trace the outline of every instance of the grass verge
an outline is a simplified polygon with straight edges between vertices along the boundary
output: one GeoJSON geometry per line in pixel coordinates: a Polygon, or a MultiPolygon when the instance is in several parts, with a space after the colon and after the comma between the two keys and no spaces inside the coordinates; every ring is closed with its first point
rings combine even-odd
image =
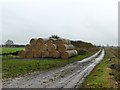
{"type": "Polygon", "coordinates": [[[109,68],[111,64],[116,62],[118,60],[117,57],[115,57],[113,53],[112,53],[110,49],[105,49],[105,57],[104,58],[99,65],[96,66],[96,67],[86,79],[84,83],[83,84],[83,88],[117,88],[117,83],[114,79],[114,76],[110,73],[112,73],[112,69],[109,68]]]}

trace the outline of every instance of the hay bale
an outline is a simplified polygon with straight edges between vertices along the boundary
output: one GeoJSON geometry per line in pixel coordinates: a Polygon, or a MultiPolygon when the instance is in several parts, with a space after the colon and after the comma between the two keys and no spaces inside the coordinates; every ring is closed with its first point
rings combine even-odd
{"type": "Polygon", "coordinates": [[[53,56],[53,51],[49,51],[49,57],[52,58],[53,58],[54,54],[53,56]]]}
{"type": "Polygon", "coordinates": [[[52,38],[48,39],[53,41],[53,44],[55,44],[55,41],[58,39],[52,38]]]}
{"type": "Polygon", "coordinates": [[[37,45],[33,44],[35,45],[31,45],[31,51],[34,51],[39,50],[39,46],[41,45],[35,44],[37,45]]]}
{"type": "Polygon", "coordinates": [[[33,58],[34,57],[34,53],[31,51],[25,51],[25,58],[33,58]]]}
{"type": "Polygon", "coordinates": [[[47,51],[47,45],[45,44],[40,46],[42,52],[43,51],[47,51]]]}
{"type": "Polygon", "coordinates": [[[61,58],[63,59],[67,59],[73,56],[78,55],[77,51],[75,50],[68,50],[66,51],[61,53],[61,58]]]}
{"type": "Polygon", "coordinates": [[[33,51],[33,57],[38,58],[40,58],[42,55],[41,51],[37,50],[33,51]]]}
{"type": "Polygon", "coordinates": [[[53,40],[50,40],[50,39],[45,43],[48,45],[53,44],[53,40]]]}
{"type": "Polygon", "coordinates": [[[66,44],[70,45],[68,44],[71,44],[70,40],[66,39],[57,39],[55,42],[56,45],[66,44]]]}
{"type": "Polygon", "coordinates": [[[58,45],[58,51],[61,52],[65,52],[67,50],[73,50],[74,48],[74,46],[72,45],[61,44],[63,45],[58,45]]]}
{"type": "Polygon", "coordinates": [[[59,39],[55,41],[55,44],[58,45],[64,44],[63,40],[61,39],[59,39]]]}
{"type": "MultiPolygon", "coordinates": [[[[33,38],[30,40],[30,44],[27,44],[25,47],[25,51],[18,52],[20,53],[18,55],[21,57],[29,58],[40,57],[48,57],[59,58],[60,56],[60,52],[65,52],[66,50],[70,50],[74,49],[74,48],[73,44],[72,46],[70,40],[66,39],[61,39],[63,38],[57,39],[53,38],[47,39],[49,38],[41,38],[35,39],[37,38],[33,38]]],[[[68,56],[72,56],[71,54],[68,56]]]]}
{"type": "Polygon", "coordinates": [[[31,45],[31,50],[34,51],[38,50],[38,45],[37,44],[35,45],[31,45]]]}
{"type": "Polygon", "coordinates": [[[42,58],[49,57],[49,52],[47,51],[42,51],[42,58]]]}
{"type": "Polygon", "coordinates": [[[47,51],[47,45],[45,44],[35,44],[37,45],[33,47],[35,51],[36,50],[43,51],[47,51]]]}
{"type": "Polygon", "coordinates": [[[29,50],[25,51],[21,50],[18,54],[18,56],[20,56],[22,58],[33,58],[33,52],[29,50]]]}
{"type": "Polygon", "coordinates": [[[25,49],[25,51],[27,51],[31,50],[31,45],[30,44],[26,44],[25,49]]]}
{"type": "Polygon", "coordinates": [[[29,48],[24,51],[31,51],[38,50],[38,48],[37,44],[31,44],[27,46],[29,48]]]}
{"type": "Polygon", "coordinates": [[[60,58],[60,52],[58,51],[50,51],[49,53],[49,57],[54,58],[60,58]]]}
{"type": "Polygon", "coordinates": [[[32,45],[37,43],[37,40],[39,39],[33,38],[30,40],[30,44],[32,44],[32,45]]]}
{"type": "Polygon", "coordinates": [[[38,38],[37,43],[38,44],[44,44],[50,39],[46,38],[38,38]]]}
{"type": "Polygon", "coordinates": [[[47,46],[47,50],[50,52],[56,51],[57,47],[55,44],[50,44],[48,45],[47,46]]]}
{"type": "Polygon", "coordinates": [[[25,58],[25,52],[26,51],[22,50],[18,52],[18,56],[22,58],[25,58]]]}
{"type": "Polygon", "coordinates": [[[57,39],[53,38],[50,38],[46,43],[47,45],[51,44],[55,44],[55,43],[57,39]]]}
{"type": "Polygon", "coordinates": [[[59,58],[60,56],[60,52],[59,51],[55,51],[51,53],[53,53],[53,58],[59,58]]]}
{"type": "Polygon", "coordinates": [[[38,50],[44,46],[44,44],[36,44],[33,48],[39,49],[38,50]]]}

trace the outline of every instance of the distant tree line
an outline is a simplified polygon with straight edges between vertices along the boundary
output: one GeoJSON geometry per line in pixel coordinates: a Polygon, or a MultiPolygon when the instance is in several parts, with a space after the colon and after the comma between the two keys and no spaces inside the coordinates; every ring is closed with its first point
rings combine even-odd
{"type": "Polygon", "coordinates": [[[12,45],[1,45],[1,47],[25,47],[25,45],[19,45],[16,44],[12,45]]]}
{"type": "Polygon", "coordinates": [[[15,43],[11,40],[7,40],[5,43],[5,44],[0,45],[0,47],[25,47],[25,45],[23,45],[13,44],[15,43]]]}

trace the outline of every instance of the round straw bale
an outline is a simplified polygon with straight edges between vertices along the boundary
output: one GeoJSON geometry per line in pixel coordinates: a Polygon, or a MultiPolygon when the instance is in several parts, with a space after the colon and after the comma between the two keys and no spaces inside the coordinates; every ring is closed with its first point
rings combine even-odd
{"type": "Polygon", "coordinates": [[[68,58],[79,54],[77,52],[76,50],[68,50],[66,51],[61,53],[61,58],[64,59],[68,59],[68,58]]]}
{"type": "Polygon", "coordinates": [[[64,43],[63,39],[57,39],[55,42],[56,45],[64,44],[64,43]]]}
{"type": "Polygon", "coordinates": [[[50,40],[50,39],[45,43],[48,45],[53,44],[53,40],[50,40]]]}
{"type": "Polygon", "coordinates": [[[42,52],[43,51],[47,51],[47,45],[45,44],[43,45],[41,45],[42,52]]]}
{"type": "Polygon", "coordinates": [[[44,45],[45,44],[36,44],[36,49],[40,50],[44,45]]]}
{"type": "Polygon", "coordinates": [[[25,52],[26,51],[22,50],[18,52],[18,56],[22,58],[25,58],[25,52]]]}
{"type": "Polygon", "coordinates": [[[36,50],[37,46],[36,44],[30,44],[30,48],[29,51],[33,51],[36,50]]]}
{"type": "Polygon", "coordinates": [[[54,55],[52,54],[54,54],[53,51],[49,51],[49,57],[53,58],[54,55]]]}
{"type": "Polygon", "coordinates": [[[31,51],[25,51],[25,57],[28,58],[33,58],[34,57],[34,53],[31,51]]]}
{"type": "Polygon", "coordinates": [[[47,51],[42,51],[42,56],[43,58],[48,57],[49,57],[49,52],[47,51]]]}
{"type": "Polygon", "coordinates": [[[31,45],[29,44],[28,43],[25,47],[25,51],[27,51],[31,50],[31,45]]]}
{"type": "Polygon", "coordinates": [[[56,51],[57,47],[55,44],[50,44],[48,45],[47,46],[47,50],[50,51],[56,51]]]}
{"type": "Polygon", "coordinates": [[[48,40],[48,38],[38,38],[37,43],[38,44],[45,44],[48,40]]]}
{"type": "Polygon", "coordinates": [[[30,41],[30,44],[36,44],[38,39],[34,38],[33,37],[30,41]]]}
{"type": "Polygon", "coordinates": [[[45,44],[36,44],[35,49],[36,50],[43,51],[47,51],[47,45],[45,44]]]}
{"type": "Polygon", "coordinates": [[[53,41],[53,44],[55,44],[55,41],[58,39],[52,38],[48,39],[53,41]]]}
{"type": "Polygon", "coordinates": [[[71,44],[70,40],[66,39],[58,39],[54,41],[56,45],[67,44],[71,44]]]}
{"type": "Polygon", "coordinates": [[[33,57],[37,58],[41,57],[41,51],[37,50],[35,51],[33,51],[33,57]]]}
{"type": "Polygon", "coordinates": [[[58,45],[58,51],[61,52],[65,52],[67,50],[73,50],[74,48],[74,46],[72,45],[68,45],[64,44],[62,45],[58,45]]]}
{"type": "Polygon", "coordinates": [[[60,52],[58,51],[54,51],[53,54],[53,58],[59,58],[60,56],[60,52]]]}
{"type": "Polygon", "coordinates": [[[36,50],[40,50],[41,47],[43,49],[44,44],[38,45],[37,43],[36,45],[32,45],[31,48],[32,51],[36,50]]]}

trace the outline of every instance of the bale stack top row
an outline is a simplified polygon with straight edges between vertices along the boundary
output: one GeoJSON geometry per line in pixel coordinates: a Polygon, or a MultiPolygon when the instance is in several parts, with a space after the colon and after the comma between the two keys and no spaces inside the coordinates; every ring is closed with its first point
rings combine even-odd
{"type": "Polygon", "coordinates": [[[29,43],[31,44],[27,44],[25,47],[25,51],[21,51],[17,54],[21,57],[24,58],[48,58],[46,57],[53,58],[59,58],[66,59],[73,56],[78,55],[77,51],[75,50],[73,45],[71,44],[70,40],[66,39],[59,39],[49,38],[51,39],[45,38],[41,38],[35,39],[37,38],[32,38],[29,43]]]}

